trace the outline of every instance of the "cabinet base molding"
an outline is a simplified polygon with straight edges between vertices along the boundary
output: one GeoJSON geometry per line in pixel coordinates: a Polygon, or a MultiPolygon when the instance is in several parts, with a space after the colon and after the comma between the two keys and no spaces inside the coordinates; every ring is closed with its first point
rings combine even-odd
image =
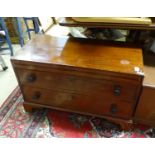
{"type": "Polygon", "coordinates": [[[107,116],[101,116],[93,114],[93,115],[91,114],[79,112],[74,111],[70,110],[60,109],[62,108],[52,107],[52,108],[48,106],[44,106],[33,103],[30,104],[29,102],[27,105],[26,101],[23,105],[24,108],[26,112],[32,113],[39,109],[46,108],[44,107],[51,109],[62,111],[77,113],[79,114],[91,116],[98,117],[105,119],[106,119],[112,123],[114,123],[118,125],[119,125],[121,130],[131,130],[133,126],[133,121],[131,120],[125,120],[120,118],[116,118],[107,116]]]}

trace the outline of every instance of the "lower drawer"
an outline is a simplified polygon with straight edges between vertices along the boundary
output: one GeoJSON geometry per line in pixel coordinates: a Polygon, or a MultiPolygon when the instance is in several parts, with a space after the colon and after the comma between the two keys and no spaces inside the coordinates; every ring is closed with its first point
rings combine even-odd
{"type": "Polygon", "coordinates": [[[124,101],[116,101],[110,96],[104,95],[103,93],[103,96],[99,95],[95,95],[93,96],[77,94],[72,92],[65,92],[49,90],[36,88],[30,87],[24,85],[22,88],[23,88],[24,97],[25,101],[30,103],[30,102],[47,106],[55,107],[60,108],[71,111],[75,111],[85,113],[100,115],[106,115],[129,119],[131,117],[134,106],[134,103],[132,103],[124,101]]]}

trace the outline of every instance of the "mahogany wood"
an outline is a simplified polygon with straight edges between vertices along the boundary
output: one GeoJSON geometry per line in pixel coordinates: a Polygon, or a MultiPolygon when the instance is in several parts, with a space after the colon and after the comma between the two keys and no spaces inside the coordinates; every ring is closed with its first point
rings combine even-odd
{"type": "Polygon", "coordinates": [[[89,77],[77,75],[70,74],[65,72],[47,72],[43,72],[45,71],[39,72],[34,70],[16,69],[16,71],[19,76],[20,83],[26,85],[30,87],[34,87],[46,89],[70,91],[75,92],[81,94],[90,95],[97,94],[106,95],[104,96],[110,95],[117,100],[119,100],[123,99],[127,101],[135,101],[137,98],[137,90],[139,86],[139,82],[137,82],[137,84],[131,80],[124,80],[123,78],[113,77],[106,76],[101,79],[96,79],[90,75],[89,77]],[[115,94],[118,93],[115,91],[121,91],[120,95],[118,94],[119,95],[115,94]]]}
{"type": "Polygon", "coordinates": [[[36,35],[36,37],[25,46],[18,54],[14,57],[16,61],[19,60],[23,62],[36,63],[43,63],[49,66],[61,66],[62,70],[65,67],[72,69],[78,68],[79,71],[81,68],[89,70],[88,71],[93,69],[95,70],[112,72],[121,73],[132,75],[137,75],[137,78],[139,78],[139,74],[143,73],[143,63],[142,52],[140,48],[132,47],[122,47],[121,44],[117,46],[118,45],[108,45],[103,43],[105,41],[99,42],[92,40],[87,39],[65,38],[59,38],[53,37],[46,35],[36,35]],[[138,67],[140,72],[135,71],[135,67],[138,67]]]}
{"type": "Polygon", "coordinates": [[[53,107],[58,107],[75,111],[79,112],[80,111],[85,112],[91,114],[106,115],[124,118],[129,119],[132,115],[133,107],[135,103],[135,101],[131,102],[129,102],[125,100],[120,100],[120,101],[113,98],[108,95],[100,94],[89,95],[79,94],[74,92],[66,91],[61,91],[63,90],[58,91],[42,89],[37,88],[29,87],[23,86],[23,91],[25,95],[24,99],[27,101],[46,105],[53,107]]]}
{"type": "MultiPolygon", "coordinates": [[[[129,122],[133,115],[140,94],[143,77],[143,61],[141,49],[137,47],[116,45],[117,44],[109,44],[86,39],[64,38],[57,38],[44,35],[37,35],[34,39],[27,44],[18,54],[11,59],[18,81],[24,97],[25,102],[29,105],[35,105],[65,110],[93,115],[97,115],[103,117],[113,118],[121,124],[120,122],[129,122]]],[[[121,125],[125,127],[129,125],[121,125]]],[[[25,109],[28,110],[27,106],[25,109]]]]}

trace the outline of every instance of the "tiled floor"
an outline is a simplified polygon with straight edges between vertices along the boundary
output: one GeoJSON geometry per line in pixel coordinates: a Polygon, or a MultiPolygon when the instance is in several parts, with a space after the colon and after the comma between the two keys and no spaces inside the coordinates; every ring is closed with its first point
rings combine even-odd
{"type": "MultiPolygon", "coordinates": [[[[2,55],[3,58],[5,62],[8,67],[9,68],[5,71],[2,70],[1,65],[0,68],[0,106],[2,105],[5,100],[16,87],[18,85],[17,82],[12,66],[10,60],[11,57],[9,53],[9,50],[5,50],[0,53],[6,53],[2,55]]],[[[21,47],[18,45],[13,45],[14,52],[15,54],[17,50],[18,51],[21,47]]]]}

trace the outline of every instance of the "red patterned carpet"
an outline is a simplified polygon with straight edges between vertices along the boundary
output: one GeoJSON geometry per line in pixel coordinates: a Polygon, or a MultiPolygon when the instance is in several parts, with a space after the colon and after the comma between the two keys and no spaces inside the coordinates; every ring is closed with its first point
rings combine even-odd
{"type": "Polygon", "coordinates": [[[132,138],[155,137],[155,129],[140,125],[135,127],[132,131],[127,132],[121,131],[117,125],[111,123],[104,119],[81,115],[72,113],[56,111],[56,110],[45,109],[39,110],[33,113],[33,114],[25,112],[22,105],[23,99],[19,88],[17,87],[8,98],[4,103],[0,109],[0,137],[21,138],[25,137],[48,138],[60,137],[73,138],[81,138],[85,137],[92,138],[97,138],[102,137],[104,138],[109,137],[113,138],[114,137],[130,137],[132,138]]]}

